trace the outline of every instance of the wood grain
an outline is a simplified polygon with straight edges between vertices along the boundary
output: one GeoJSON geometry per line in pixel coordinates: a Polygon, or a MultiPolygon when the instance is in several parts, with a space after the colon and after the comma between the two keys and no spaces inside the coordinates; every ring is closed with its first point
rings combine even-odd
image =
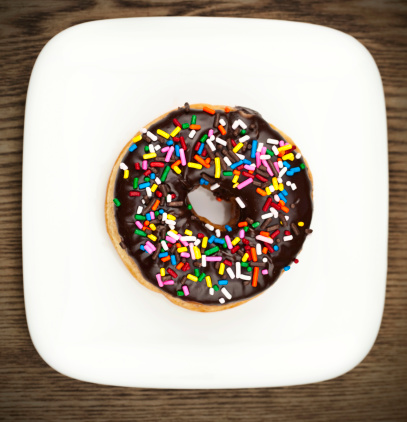
{"type": "Polygon", "coordinates": [[[360,421],[382,420],[386,421],[407,420],[407,204],[407,3],[401,0],[387,1],[334,1],[319,0],[265,1],[234,0],[226,1],[139,1],[121,0],[45,1],[1,0],[0,8],[0,251],[0,420],[38,420],[63,421],[67,420],[218,421],[244,420],[263,421],[269,420],[360,421]],[[250,17],[303,21],[332,27],[353,35],[367,47],[377,62],[383,79],[387,108],[389,143],[390,190],[389,254],[386,303],[382,326],[376,343],[369,355],[356,369],[337,379],[313,385],[271,389],[211,390],[160,390],[119,388],[88,384],[64,377],[47,366],[35,351],[28,334],[23,303],[21,240],[21,185],[24,107],[28,82],[36,57],[47,41],[62,30],[75,24],[98,19],[141,16],[176,16],[180,15],[250,17]]]}

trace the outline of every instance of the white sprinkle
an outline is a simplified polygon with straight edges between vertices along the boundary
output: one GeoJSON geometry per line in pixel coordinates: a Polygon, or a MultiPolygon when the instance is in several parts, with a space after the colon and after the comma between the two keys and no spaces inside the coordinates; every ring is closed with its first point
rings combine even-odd
{"type": "Polygon", "coordinates": [[[258,256],[262,254],[262,248],[260,244],[261,243],[257,243],[256,246],[256,253],[258,256]]]}
{"type": "Polygon", "coordinates": [[[265,160],[267,160],[271,158],[271,156],[267,154],[265,155],[260,155],[260,159],[265,160]]]}
{"type": "Polygon", "coordinates": [[[224,146],[227,146],[227,142],[219,137],[217,137],[216,140],[216,142],[224,146]]]}
{"type": "Polygon", "coordinates": [[[263,259],[263,262],[267,262],[267,258],[265,256],[263,259]]]}
{"type": "Polygon", "coordinates": [[[188,136],[189,136],[190,139],[193,139],[196,133],[196,130],[191,130],[188,136]]]}
{"type": "Polygon", "coordinates": [[[241,274],[240,279],[245,280],[251,280],[251,277],[250,276],[241,274]]]}
{"type": "Polygon", "coordinates": [[[206,223],[205,226],[206,227],[211,231],[215,230],[214,229],[214,226],[213,226],[208,223],[206,223]]]}
{"type": "Polygon", "coordinates": [[[280,198],[276,193],[274,196],[274,199],[278,204],[280,200],[280,198]]]}
{"type": "Polygon", "coordinates": [[[236,197],[235,199],[238,204],[241,208],[245,208],[245,204],[244,203],[241,199],[240,197],[236,197]]]}
{"type": "Polygon", "coordinates": [[[150,153],[154,153],[155,151],[154,146],[151,144],[149,144],[149,151],[150,153]]]}
{"type": "Polygon", "coordinates": [[[221,237],[221,233],[219,229],[216,229],[215,232],[216,237],[219,237],[217,238],[221,237]]]}
{"type": "Polygon", "coordinates": [[[286,221],[288,221],[290,217],[289,216],[285,216],[286,221]]]}
{"type": "Polygon", "coordinates": [[[292,235],[287,235],[289,236],[284,236],[283,239],[285,241],[290,241],[294,238],[293,237],[292,235]]]}
{"type": "Polygon", "coordinates": [[[257,150],[255,151],[260,152],[261,152],[262,149],[264,145],[264,143],[260,143],[262,142],[258,143],[257,150]]]}
{"type": "Polygon", "coordinates": [[[266,237],[261,235],[257,235],[256,238],[258,240],[262,241],[266,243],[272,244],[274,242],[272,238],[266,237]]]}
{"type": "Polygon", "coordinates": [[[207,141],[210,140],[210,141],[214,141],[215,140],[215,136],[213,135],[211,135],[209,139],[207,139],[207,141]]]}
{"type": "Polygon", "coordinates": [[[301,158],[301,154],[299,153],[298,152],[295,156],[296,159],[300,159],[301,158]]]}
{"type": "Polygon", "coordinates": [[[269,188],[272,193],[275,191],[274,186],[272,185],[270,185],[269,188]]]}
{"type": "MultiPolygon", "coordinates": [[[[173,232],[172,231],[168,231],[167,233],[167,237],[168,236],[172,238],[177,241],[179,240],[178,236],[173,232]]],[[[163,215],[166,214],[165,212],[163,215]]]]}
{"type": "Polygon", "coordinates": [[[232,129],[235,130],[239,125],[239,120],[235,120],[232,125],[232,129]]]}
{"type": "Polygon", "coordinates": [[[278,148],[274,145],[273,144],[272,150],[275,155],[278,156],[279,154],[278,148]]]}
{"type": "Polygon", "coordinates": [[[248,135],[246,135],[244,136],[240,138],[239,137],[239,142],[244,143],[244,142],[249,140],[250,138],[250,136],[248,135]]]}
{"type": "Polygon", "coordinates": [[[241,125],[242,129],[246,129],[247,127],[247,125],[240,119],[238,120],[240,127],[241,125]]]}
{"type": "Polygon", "coordinates": [[[283,183],[283,181],[281,177],[278,177],[277,179],[278,183],[283,183]]]}
{"type": "Polygon", "coordinates": [[[161,181],[157,176],[154,180],[154,182],[158,185],[160,185],[162,182],[161,181]]]}
{"type": "Polygon", "coordinates": [[[228,290],[224,287],[221,290],[221,291],[225,296],[226,298],[230,300],[232,297],[232,296],[228,290]]]}
{"type": "Polygon", "coordinates": [[[291,184],[291,188],[294,192],[297,188],[297,187],[295,183],[293,183],[291,184]]]}
{"type": "Polygon", "coordinates": [[[142,128],[141,131],[141,132],[145,134],[146,132],[147,134],[147,129],[146,128],[142,128]]]}
{"type": "Polygon", "coordinates": [[[212,140],[208,139],[206,141],[207,146],[208,144],[210,148],[213,151],[217,150],[216,149],[215,145],[213,144],[212,140]]]}
{"type": "Polygon", "coordinates": [[[158,137],[156,135],[149,131],[147,131],[147,136],[153,141],[157,141],[158,137]]]}
{"type": "Polygon", "coordinates": [[[269,138],[268,140],[267,138],[267,143],[269,144],[278,145],[279,143],[279,141],[274,139],[269,138]]]}
{"type": "Polygon", "coordinates": [[[148,197],[152,197],[152,192],[150,187],[146,187],[146,192],[148,197]]]}
{"type": "Polygon", "coordinates": [[[244,160],[246,158],[244,154],[236,153],[237,156],[242,160],[244,160]]]}
{"type": "Polygon", "coordinates": [[[209,294],[212,295],[214,295],[214,288],[210,288],[209,290],[209,294]]]}
{"type": "Polygon", "coordinates": [[[203,267],[206,267],[206,255],[204,254],[202,254],[201,258],[201,262],[203,267]]]}
{"type": "Polygon", "coordinates": [[[227,123],[226,122],[222,117],[219,121],[220,124],[225,127],[227,123]]]}
{"type": "Polygon", "coordinates": [[[161,148],[160,144],[156,144],[154,148],[155,151],[159,151],[161,148]]]}
{"type": "Polygon", "coordinates": [[[288,186],[292,185],[291,184],[291,181],[287,181],[286,184],[288,186]]]}
{"type": "Polygon", "coordinates": [[[280,178],[285,174],[288,169],[286,168],[288,167],[282,167],[284,168],[280,170],[279,175],[280,178]]]}
{"type": "Polygon", "coordinates": [[[224,156],[223,159],[228,166],[231,166],[232,164],[232,163],[228,157],[224,156]]]}
{"type": "Polygon", "coordinates": [[[240,278],[241,274],[241,266],[240,262],[236,262],[236,277],[239,278],[240,278]]]}
{"type": "Polygon", "coordinates": [[[225,303],[225,299],[224,298],[220,298],[219,301],[222,305],[223,304],[225,303]]]}
{"type": "Polygon", "coordinates": [[[167,251],[169,249],[167,244],[163,239],[161,242],[162,248],[165,250],[163,251],[167,251]]]}
{"type": "Polygon", "coordinates": [[[211,192],[212,191],[217,189],[221,186],[220,185],[219,183],[216,183],[210,187],[211,192]]]}
{"type": "Polygon", "coordinates": [[[125,170],[129,169],[128,168],[128,167],[125,163],[121,163],[120,165],[120,169],[125,170]]]}
{"type": "Polygon", "coordinates": [[[260,217],[264,220],[270,218],[271,218],[275,215],[272,213],[266,213],[268,214],[264,214],[260,217]]]}
{"type": "Polygon", "coordinates": [[[278,165],[281,170],[283,167],[283,162],[282,161],[278,161],[278,165]]]}
{"type": "Polygon", "coordinates": [[[142,206],[138,206],[136,213],[136,214],[140,214],[142,212],[143,208],[142,206]]]}
{"type": "Polygon", "coordinates": [[[172,202],[172,195],[171,194],[167,194],[166,198],[166,202],[172,202]]]}
{"type": "Polygon", "coordinates": [[[200,239],[196,239],[194,243],[194,246],[199,246],[201,244],[201,240],[200,239]]]}
{"type": "Polygon", "coordinates": [[[232,269],[233,268],[227,267],[226,270],[232,280],[233,279],[235,278],[235,275],[232,269]]]}
{"type": "Polygon", "coordinates": [[[196,240],[196,236],[181,236],[181,240],[187,242],[191,242],[196,240]]]}
{"type": "Polygon", "coordinates": [[[270,206],[270,210],[274,217],[275,218],[279,217],[278,216],[278,212],[275,208],[271,207],[270,206]]]}

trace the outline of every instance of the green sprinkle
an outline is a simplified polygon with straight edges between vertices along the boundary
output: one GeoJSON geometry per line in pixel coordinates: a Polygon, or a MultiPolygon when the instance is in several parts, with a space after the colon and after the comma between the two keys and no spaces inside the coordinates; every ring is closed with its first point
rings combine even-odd
{"type": "Polygon", "coordinates": [[[151,179],[147,176],[145,176],[144,179],[145,182],[149,182],[150,180],[151,179]]]}
{"type": "Polygon", "coordinates": [[[159,212],[157,211],[155,211],[154,214],[157,218],[159,214],[159,212]]]}
{"type": "Polygon", "coordinates": [[[223,171],[223,175],[226,176],[233,176],[233,172],[231,171],[223,171]]]}
{"type": "Polygon", "coordinates": [[[194,271],[195,272],[195,276],[197,277],[201,276],[200,275],[199,271],[196,267],[194,271]]]}
{"type": "Polygon", "coordinates": [[[181,125],[182,129],[188,129],[189,128],[189,124],[188,123],[184,123],[181,125]]]}
{"type": "Polygon", "coordinates": [[[305,164],[303,163],[301,163],[300,166],[301,169],[305,169],[305,164]]]}
{"type": "Polygon", "coordinates": [[[191,118],[191,125],[195,125],[197,120],[197,116],[196,115],[192,115],[191,118]]]}
{"type": "Polygon", "coordinates": [[[213,285],[214,291],[219,291],[219,289],[218,285],[214,285],[214,287],[213,285]]]}
{"type": "Polygon", "coordinates": [[[160,182],[165,182],[165,181],[170,170],[170,166],[166,165],[163,171],[163,173],[160,180],[162,181],[160,182]]]}
{"type": "Polygon", "coordinates": [[[253,268],[249,266],[248,265],[247,270],[248,272],[252,272],[253,268]]]}
{"type": "Polygon", "coordinates": [[[245,268],[248,267],[249,264],[246,262],[241,262],[241,266],[245,268]]]}
{"type": "Polygon", "coordinates": [[[184,292],[182,291],[177,291],[177,296],[184,296],[184,292]]]}
{"type": "Polygon", "coordinates": [[[266,148],[266,153],[272,157],[273,155],[274,157],[274,154],[271,150],[267,149],[266,148]]]}
{"type": "Polygon", "coordinates": [[[192,205],[190,204],[189,203],[187,207],[190,211],[192,209],[192,205]]]}
{"type": "Polygon", "coordinates": [[[113,199],[114,204],[118,207],[121,205],[120,201],[116,198],[113,199]]]}
{"type": "Polygon", "coordinates": [[[207,274],[203,273],[198,277],[198,281],[200,282],[207,276],[205,275],[207,274]]]}
{"type": "Polygon", "coordinates": [[[256,221],[256,223],[255,221],[252,225],[253,228],[257,228],[260,224],[260,223],[256,221]]]}
{"type": "Polygon", "coordinates": [[[223,245],[222,245],[225,250],[227,247],[227,243],[225,243],[227,242],[223,243],[223,245]]]}
{"type": "Polygon", "coordinates": [[[219,247],[217,246],[214,247],[210,249],[205,251],[205,255],[208,256],[209,256],[219,251],[219,247]]]}
{"type": "Polygon", "coordinates": [[[146,220],[146,216],[138,214],[137,213],[134,217],[136,220],[140,221],[144,221],[146,220]]]}
{"type": "Polygon", "coordinates": [[[147,235],[144,231],[137,229],[136,229],[134,233],[138,235],[143,237],[147,237],[147,235]]]}
{"type": "Polygon", "coordinates": [[[201,137],[200,142],[203,143],[207,140],[208,136],[209,135],[205,134],[201,137]]]}
{"type": "Polygon", "coordinates": [[[249,229],[249,226],[246,226],[243,228],[246,233],[249,229]]]}
{"type": "Polygon", "coordinates": [[[241,135],[245,135],[246,134],[246,130],[244,129],[242,129],[240,133],[241,135]]]}
{"type": "Polygon", "coordinates": [[[138,179],[137,177],[133,179],[133,188],[136,189],[138,188],[139,177],[138,179]]]}
{"type": "Polygon", "coordinates": [[[149,146],[145,146],[144,149],[144,150],[147,154],[149,151],[149,146]]]}

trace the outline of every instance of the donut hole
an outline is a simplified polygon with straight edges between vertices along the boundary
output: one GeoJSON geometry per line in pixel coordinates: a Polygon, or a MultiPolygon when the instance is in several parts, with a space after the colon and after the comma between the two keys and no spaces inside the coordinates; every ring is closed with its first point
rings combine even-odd
{"type": "Polygon", "coordinates": [[[188,199],[192,206],[195,215],[204,221],[207,221],[213,225],[220,226],[224,226],[232,221],[235,213],[235,207],[232,202],[224,200],[218,201],[211,191],[200,186],[192,191],[188,195],[188,199]]]}

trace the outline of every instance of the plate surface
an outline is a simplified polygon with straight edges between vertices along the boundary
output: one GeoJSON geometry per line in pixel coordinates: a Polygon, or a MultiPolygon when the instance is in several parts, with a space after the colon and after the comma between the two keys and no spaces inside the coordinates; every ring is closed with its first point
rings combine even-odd
{"type": "Polygon", "coordinates": [[[383,88],[377,66],[368,51],[352,37],[332,29],[308,24],[267,20],[215,18],[135,18],[84,23],[61,32],[44,47],[33,69],[27,97],[24,142],[23,210],[24,292],[29,331],[37,351],[50,366],[67,376],[96,383],[126,386],[172,388],[231,388],[280,386],[315,382],[339,376],[353,368],[367,355],[378,333],[384,305],[387,257],[388,187],[386,115],[383,88]],[[110,171],[121,149],[134,133],[156,117],[186,102],[250,106],[264,117],[294,139],[308,161],[314,178],[314,233],[307,239],[297,264],[263,295],[240,307],[223,312],[203,314],[182,309],[137,283],[122,263],[108,237],[104,221],[104,197],[110,171]]]}

